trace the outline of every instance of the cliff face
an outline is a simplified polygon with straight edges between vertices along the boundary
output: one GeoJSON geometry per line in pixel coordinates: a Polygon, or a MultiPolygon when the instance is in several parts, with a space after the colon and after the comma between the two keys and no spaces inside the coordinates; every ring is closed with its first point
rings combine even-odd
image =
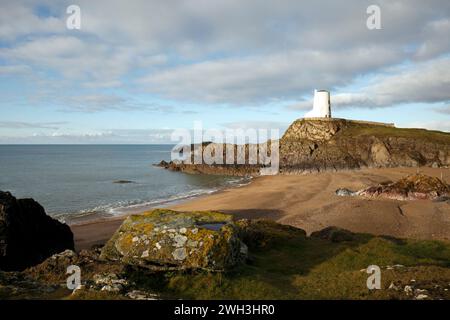
{"type": "Polygon", "coordinates": [[[280,172],[291,173],[309,171],[318,171],[348,169],[367,167],[428,166],[441,167],[450,165],[450,134],[446,133],[421,129],[403,129],[381,124],[365,122],[350,121],[342,119],[318,120],[301,119],[294,122],[288,129],[280,141],[280,172]]]}
{"type": "MultiPolygon", "coordinates": [[[[441,132],[422,129],[408,129],[396,128],[388,124],[340,119],[313,118],[315,119],[299,119],[292,123],[279,142],[280,174],[295,174],[309,172],[331,171],[372,167],[396,167],[400,166],[411,167],[425,166],[440,167],[450,167],[450,133],[441,132]]],[[[160,163],[167,169],[191,173],[196,173],[230,175],[257,175],[261,166],[257,165],[208,165],[190,165],[179,163],[160,163]]],[[[207,145],[197,146],[204,151],[207,145]]],[[[245,145],[246,154],[247,158],[249,145],[245,145]]]]}

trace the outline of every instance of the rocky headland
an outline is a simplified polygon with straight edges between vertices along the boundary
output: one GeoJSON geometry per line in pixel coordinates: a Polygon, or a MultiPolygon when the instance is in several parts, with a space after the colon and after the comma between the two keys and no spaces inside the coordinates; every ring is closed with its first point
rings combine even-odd
{"type": "MultiPolygon", "coordinates": [[[[414,129],[396,128],[389,124],[341,119],[313,118],[315,119],[300,119],[293,122],[279,141],[280,174],[298,174],[312,172],[335,171],[366,168],[393,167],[418,167],[422,166],[437,167],[450,167],[450,133],[420,129],[414,129]]],[[[163,162],[158,165],[167,169],[189,173],[217,174],[222,175],[254,176],[259,175],[261,165],[252,165],[247,162],[243,165],[225,165],[189,164],[181,162],[163,162]]],[[[195,153],[202,152],[207,148],[211,148],[211,143],[205,143],[201,145],[193,145],[192,161],[195,153]]],[[[244,150],[248,161],[249,148],[253,147],[259,150],[260,146],[246,144],[244,150]]],[[[223,159],[224,164],[226,145],[223,145],[224,154],[223,159]]]]}

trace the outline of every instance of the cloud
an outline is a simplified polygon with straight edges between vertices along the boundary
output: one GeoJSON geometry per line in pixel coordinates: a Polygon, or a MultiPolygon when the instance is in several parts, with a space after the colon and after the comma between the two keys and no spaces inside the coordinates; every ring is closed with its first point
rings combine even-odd
{"type": "Polygon", "coordinates": [[[94,94],[90,95],[80,95],[71,97],[65,100],[65,102],[61,101],[64,105],[62,111],[91,113],[107,111],[141,111],[163,113],[172,113],[177,112],[176,107],[169,105],[163,105],[151,103],[145,103],[132,98],[127,98],[113,94],[94,94]]]}
{"type": "Polygon", "coordinates": [[[442,53],[447,53],[450,49],[450,41],[448,40],[448,36],[450,33],[450,20],[447,16],[447,18],[440,19],[428,22],[424,29],[422,34],[424,39],[422,43],[418,49],[415,56],[418,59],[424,59],[436,56],[442,53]]]}
{"type": "Polygon", "coordinates": [[[66,122],[32,122],[12,121],[0,121],[0,128],[15,129],[48,129],[55,130],[59,129],[59,126],[68,123],[66,122]]]}
{"type": "Polygon", "coordinates": [[[404,125],[401,127],[410,128],[421,128],[431,130],[436,130],[450,133],[450,120],[438,120],[436,121],[431,121],[411,122],[404,125]]]}
{"type": "MultiPolygon", "coordinates": [[[[434,0],[431,5],[418,0],[408,1],[381,1],[383,29],[374,33],[365,27],[366,9],[371,2],[352,0],[344,6],[325,0],[307,4],[298,1],[264,2],[249,0],[244,3],[238,0],[218,1],[193,0],[188,2],[134,1],[133,5],[120,1],[94,1],[80,0],[78,4],[82,10],[82,27],[79,32],[65,29],[66,8],[70,1],[55,3],[45,1],[41,4],[50,14],[39,15],[34,2],[7,1],[0,29],[10,45],[0,48],[0,57],[9,63],[26,64],[35,69],[51,70],[68,82],[65,86],[91,89],[118,88],[141,90],[164,98],[203,103],[256,104],[303,98],[316,87],[334,89],[347,85],[360,75],[369,74],[400,63],[409,58],[426,59],[448,52],[448,41],[444,40],[448,30],[448,17],[442,18],[442,12],[450,12],[449,1],[434,0]],[[134,88],[135,80],[143,87],[134,88]]],[[[51,81],[62,82],[57,78],[51,81]]]]}
{"type": "Polygon", "coordinates": [[[276,100],[297,98],[303,93],[311,91],[313,86],[326,87],[344,85],[351,81],[355,74],[362,73],[379,68],[400,59],[398,53],[383,48],[370,47],[334,52],[303,50],[265,56],[255,56],[238,59],[234,58],[203,62],[161,71],[140,79],[139,83],[144,86],[151,92],[156,92],[165,97],[197,102],[241,104],[248,103],[266,103],[276,100]]]}
{"type": "Polygon", "coordinates": [[[0,136],[0,143],[13,144],[39,144],[43,143],[58,144],[136,144],[175,144],[171,139],[172,129],[108,129],[106,130],[85,132],[81,133],[73,133],[58,131],[47,133],[36,133],[32,135],[20,136],[0,136]]]}
{"type": "MultiPolygon", "coordinates": [[[[442,70],[450,70],[450,57],[446,57],[416,64],[412,67],[395,68],[390,71],[373,78],[368,86],[364,87],[358,92],[339,93],[335,94],[331,93],[331,104],[333,108],[373,108],[390,107],[398,104],[413,103],[437,103],[450,101],[450,75],[442,70]]],[[[296,104],[287,106],[288,109],[299,110],[305,110],[312,107],[312,101],[306,100],[296,104]]]]}
{"type": "Polygon", "coordinates": [[[265,130],[276,129],[283,131],[289,126],[289,123],[285,122],[273,121],[238,121],[234,122],[230,122],[222,123],[221,125],[227,129],[241,129],[245,130],[250,129],[257,129],[255,130],[261,129],[265,130]]]}
{"type": "Polygon", "coordinates": [[[436,108],[434,109],[436,112],[448,115],[450,115],[450,105],[448,105],[444,107],[436,108]]]}
{"type": "Polygon", "coordinates": [[[33,6],[30,6],[28,2],[12,1],[2,1],[2,9],[0,12],[0,41],[11,41],[20,36],[34,34],[64,32],[65,28],[65,21],[59,18],[53,16],[43,17],[39,17],[33,10],[33,6]]]}
{"type": "Polygon", "coordinates": [[[8,65],[6,66],[0,66],[0,76],[5,75],[21,75],[30,73],[31,69],[29,66],[25,65],[8,65]]]}
{"type": "Polygon", "coordinates": [[[320,0],[309,3],[291,0],[276,1],[240,0],[213,1],[205,0],[179,1],[135,0],[131,3],[117,0],[77,0],[82,12],[81,30],[68,30],[65,26],[67,6],[74,3],[69,0],[57,1],[3,0],[0,15],[0,79],[9,81],[0,91],[3,98],[0,105],[3,109],[26,105],[40,112],[42,106],[62,110],[88,113],[109,111],[120,112],[146,111],[160,113],[188,114],[208,107],[213,113],[215,107],[239,106],[243,108],[290,104],[289,109],[308,110],[312,105],[308,98],[315,88],[329,89],[332,94],[332,105],[338,108],[378,108],[419,101],[434,111],[437,104],[445,105],[449,103],[448,79],[450,44],[448,37],[450,4],[449,0],[378,0],[382,15],[382,30],[368,30],[366,26],[366,8],[374,2],[370,0],[350,0],[343,5],[334,1],[320,0]],[[200,107],[185,109],[186,102],[200,107]]]}

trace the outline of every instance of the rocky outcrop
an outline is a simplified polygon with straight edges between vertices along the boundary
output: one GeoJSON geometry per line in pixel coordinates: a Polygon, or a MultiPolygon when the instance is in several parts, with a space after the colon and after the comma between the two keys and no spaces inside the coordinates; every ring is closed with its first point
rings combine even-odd
{"type": "Polygon", "coordinates": [[[280,172],[285,174],[306,172],[333,171],[345,169],[355,169],[367,167],[395,167],[402,166],[409,167],[424,166],[443,167],[450,166],[450,133],[431,131],[420,129],[405,129],[392,127],[391,125],[341,119],[299,119],[290,126],[280,141],[280,172]]]}
{"type": "Polygon", "coordinates": [[[32,199],[17,199],[8,192],[0,192],[0,270],[21,270],[39,263],[54,254],[65,250],[74,248],[73,234],[68,226],[46,215],[44,208],[38,203],[32,199]]]}
{"type": "Polygon", "coordinates": [[[187,164],[180,162],[173,161],[167,162],[163,160],[158,164],[156,166],[173,171],[177,171],[186,173],[191,174],[205,174],[214,175],[235,176],[244,177],[255,176],[259,175],[260,166],[254,165],[218,165],[196,164],[187,164]]]}
{"type": "Polygon", "coordinates": [[[396,182],[385,184],[380,184],[358,191],[356,194],[360,196],[375,198],[382,197],[397,200],[423,200],[425,199],[434,200],[439,198],[444,199],[450,196],[450,186],[438,178],[420,174],[414,174],[401,179],[396,182]]]}
{"type": "Polygon", "coordinates": [[[213,271],[221,271],[232,267],[240,261],[245,251],[245,247],[238,237],[238,229],[232,220],[231,216],[216,212],[179,212],[168,210],[158,209],[143,214],[133,215],[127,218],[102,250],[101,258],[156,270],[203,269],[213,271]]]}
{"type": "MultiPolygon", "coordinates": [[[[293,122],[279,141],[279,154],[280,174],[294,174],[325,171],[332,171],[376,167],[416,167],[420,166],[441,167],[450,167],[450,133],[441,132],[422,129],[410,129],[396,128],[389,124],[378,123],[340,119],[316,119],[300,119],[293,122]]],[[[245,164],[215,164],[211,165],[203,164],[188,164],[181,162],[161,162],[160,166],[170,170],[192,173],[197,173],[244,176],[244,175],[255,176],[260,174],[261,165],[249,164],[248,159],[249,150],[260,149],[260,145],[247,145],[245,147],[245,164]]],[[[192,145],[193,154],[210,150],[214,144],[206,143],[202,145],[192,145]]],[[[220,149],[224,150],[223,163],[225,163],[225,144],[220,149]]]]}

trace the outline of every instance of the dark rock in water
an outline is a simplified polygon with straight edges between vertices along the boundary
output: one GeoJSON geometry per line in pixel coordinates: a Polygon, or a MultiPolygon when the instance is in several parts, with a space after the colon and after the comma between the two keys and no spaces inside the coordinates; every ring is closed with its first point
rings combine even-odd
{"type": "Polygon", "coordinates": [[[128,217],[102,250],[101,258],[113,261],[119,261],[126,264],[143,267],[154,270],[163,270],[202,269],[212,271],[222,271],[232,267],[244,258],[246,248],[238,237],[238,229],[232,220],[232,216],[216,212],[178,212],[165,209],[157,209],[146,213],[128,217]]]}
{"type": "Polygon", "coordinates": [[[352,241],[354,239],[354,235],[355,234],[350,231],[336,227],[332,226],[326,228],[319,231],[312,232],[310,236],[310,237],[315,238],[317,238],[334,242],[352,241]]]}
{"type": "Polygon", "coordinates": [[[0,270],[22,270],[28,267],[38,264],[52,255],[63,251],[67,249],[74,249],[73,234],[68,226],[46,215],[44,208],[38,203],[32,199],[17,199],[8,192],[4,192],[0,191],[0,270]]]}
{"type": "Polygon", "coordinates": [[[164,160],[161,160],[163,161],[159,161],[161,162],[155,165],[156,166],[166,168],[168,168],[170,164],[170,163],[164,160]]]}
{"type": "Polygon", "coordinates": [[[348,189],[344,188],[340,188],[335,191],[336,195],[341,196],[354,196],[355,194],[356,193],[348,189]]]}
{"type": "Polygon", "coordinates": [[[112,183],[119,184],[128,184],[135,183],[134,181],[128,180],[117,180],[112,183]]]}

